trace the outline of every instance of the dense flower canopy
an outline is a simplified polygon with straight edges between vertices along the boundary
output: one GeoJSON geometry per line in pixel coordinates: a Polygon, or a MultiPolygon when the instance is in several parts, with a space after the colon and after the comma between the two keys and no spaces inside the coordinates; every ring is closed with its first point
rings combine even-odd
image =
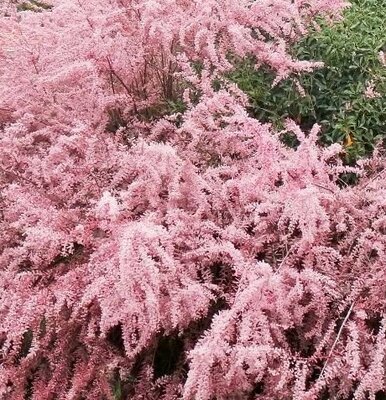
{"type": "Polygon", "coordinates": [[[386,196],[385,161],[381,151],[355,167],[344,166],[339,156],[343,149],[338,144],[325,148],[318,145],[318,125],[305,134],[290,120],[282,133],[248,116],[246,95],[224,78],[238,58],[249,57],[276,70],[278,81],[320,65],[292,59],[288,49],[317,17],[337,18],[345,4],[335,0],[208,0],[204,3],[193,0],[54,0],[48,9],[17,12],[14,4],[5,4],[0,23],[0,234],[0,397],[6,399],[196,399],[275,399],[372,398],[385,387],[384,376],[386,342],[385,295],[386,196]],[[346,173],[356,174],[358,184],[348,187],[341,178],[346,173]],[[280,139],[285,134],[296,138],[297,146],[289,149],[280,139]]]}

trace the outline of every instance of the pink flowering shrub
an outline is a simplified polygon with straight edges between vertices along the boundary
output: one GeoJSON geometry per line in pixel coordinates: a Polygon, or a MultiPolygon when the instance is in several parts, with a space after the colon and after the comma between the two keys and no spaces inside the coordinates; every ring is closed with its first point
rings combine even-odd
{"type": "Polygon", "coordinates": [[[222,77],[234,58],[248,56],[277,70],[278,80],[318,65],[292,60],[286,49],[318,15],[337,17],[344,4],[338,1],[271,1],[209,0],[203,4],[190,0],[147,1],[135,0],[88,1],[55,0],[51,11],[15,13],[11,4],[0,21],[0,212],[0,320],[0,397],[6,399],[252,399],[275,399],[374,398],[385,390],[385,281],[386,210],[385,159],[381,152],[354,168],[341,165],[339,144],[324,149],[317,144],[318,125],[306,134],[289,120],[285,132],[277,132],[247,115],[245,95],[222,77]],[[183,99],[186,111],[167,116],[167,103],[183,99]],[[300,144],[295,148],[284,147],[280,138],[284,133],[294,135],[300,144]],[[357,174],[358,184],[348,187],[340,180],[343,173],[357,174]]]}

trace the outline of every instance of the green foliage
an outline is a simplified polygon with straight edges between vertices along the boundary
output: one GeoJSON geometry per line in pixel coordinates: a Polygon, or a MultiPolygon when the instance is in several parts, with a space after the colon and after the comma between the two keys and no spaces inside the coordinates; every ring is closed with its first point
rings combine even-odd
{"type": "Polygon", "coordinates": [[[322,22],[320,31],[313,31],[310,36],[299,43],[294,49],[294,56],[299,59],[323,61],[326,66],[311,73],[303,74],[298,79],[306,94],[303,98],[297,91],[294,80],[287,80],[279,83],[275,88],[271,89],[274,74],[267,69],[255,71],[252,62],[242,62],[230,77],[248,94],[251,102],[250,112],[254,117],[281,127],[285,118],[292,118],[307,130],[315,121],[322,125],[322,139],[323,143],[341,142],[346,144],[348,161],[369,153],[378,139],[386,139],[386,69],[378,60],[379,50],[386,50],[386,2],[382,0],[354,0],[352,6],[346,11],[344,20],[340,23],[332,26],[322,22]],[[365,88],[370,81],[374,81],[376,90],[383,95],[379,98],[369,99],[364,97],[365,88]]]}

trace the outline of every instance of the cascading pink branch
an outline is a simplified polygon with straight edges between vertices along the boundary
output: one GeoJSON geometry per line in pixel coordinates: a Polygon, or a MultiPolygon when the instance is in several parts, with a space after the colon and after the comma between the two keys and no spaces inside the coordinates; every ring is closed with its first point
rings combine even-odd
{"type": "Polygon", "coordinates": [[[15,13],[10,8],[0,20],[0,207],[0,319],[0,397],[6,399],[200,399],[276,399],[373,398],[384,390],[385,312],[385,157],[380,153],[354,167],[343,167],[339,155],[343,150],[339,144],[324,148],[318,145],[318,125],[306,134],[289,120],[285,132],[277,132],[247,115],[245,95],[223,78],[235,58],[248,56],[277,70],[278,80],[318,64],[292,60],[285,48],[303,34],[317,15],[337,17],[344,4],[338,1],[263,1],[209,0],[202,4],[191,0],[169,1],[91,1],[55,0],[51,11],[15,13]],[[165,117],[165,103],[185,99],[186,112],[165,117]],[[300,144],[294,149],[284,146],[279,138],[284,133],[294,135],[300,144]],[[350,187],[341,182],[342,173],[356,173],[359,183],[350,187]]]}

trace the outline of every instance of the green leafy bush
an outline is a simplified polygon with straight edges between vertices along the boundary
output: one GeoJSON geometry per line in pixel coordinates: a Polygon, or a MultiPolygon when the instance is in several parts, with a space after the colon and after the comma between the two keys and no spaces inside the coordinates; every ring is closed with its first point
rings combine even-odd
{"type": "Polygon", "coordinates": [[[279,83],[275,88],[270,89],[275,75],[268,69],[254,70],[251,62],[244,62],[231,74],[231,78],[248,94],[251,102],[250,112],[255,117],[280,127],[286,118],[292,118],[306,129],[316,122],[320,123],[323,128],[322,141],[326,143],[339,142],[346,143],[348,161],[369,153],[378,139],[386,138],[386,68],[379,62],[378,52],[386,49],[386,26],[385,22],[386,4],[385,0],[354,0],[351,7],[346,11],[344,20],[340,23],[332,26],[322,22],[320,31],[316,30],[294,48],[294,57],[306,60],[319,60],[325,63],[324,67],[308,74],[302,74],[298,81],[305,91],[305,96],[294,90],[296,80],[287,80],[279,83]],[[364,96],[365,88],[372,80],[380,97],[370,99],[364,96]]]}

